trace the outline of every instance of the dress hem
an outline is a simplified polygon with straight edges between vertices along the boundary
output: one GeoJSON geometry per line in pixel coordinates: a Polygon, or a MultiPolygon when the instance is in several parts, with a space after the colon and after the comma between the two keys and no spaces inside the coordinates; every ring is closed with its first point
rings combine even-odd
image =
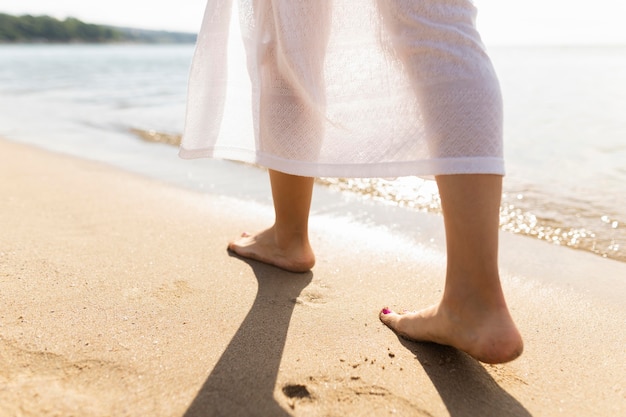
{"type": "Polygon", "coordinates": [[[179,156],[183,159],[209,158],[231,160],[254,164],[270,169],[293,175],[312,177],[357,178],[388,178],[393,177],[416,176],[431,178],[437,175],[484,174],[505,175],[504,162],[503,158],[497,157],[472,157],[444,158],[413,161],[375,162],[348,164],[337,164],[291,160],[241,149],[187,149],[180,147],[179,156]]]}

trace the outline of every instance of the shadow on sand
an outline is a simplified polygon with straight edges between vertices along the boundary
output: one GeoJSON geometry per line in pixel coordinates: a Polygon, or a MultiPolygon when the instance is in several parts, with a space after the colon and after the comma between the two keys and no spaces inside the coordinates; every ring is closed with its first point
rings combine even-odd
{"type": "Polygon", "coordinates": [[[402,344],[415,355],[438,392],[451,417],[469,417],[474,416],[487,417],[491,416],[530,417],[531,415],[525,407],[499,385],[479,362],[457,349],[432,343],[416,343],[399,338],[402,344]]]}
{"type": "MultiPolygon", "coordinates": [[[[285,271],[257,262],[239,258],[250,265],[258,282],[258,291],[252,307],[224,352],[183,417],[244,416],[290,417],[289,413],[278,404],[274,397],[274,391],[291,318],[297,297],[311,282],[314,276],[311,272],[300,274],[285,271]]],[[[416,343],[400,338],[401,343],[415,355],[437,390],[451,417],[491,416],[531,417],[525,407],[499,385],[479,362],[454,348],[428,343],[416,343]]]]}
{"type": "Polygon", "coordinates": [[[304,288],[312,281],[313,273],[292,273],[260,263],[239,258],[250,265],[258,282],[258,291],[252,307],[228,346],[184,415],[186,417],[232,416],[262,416],[285,417],[290,415],[274,400],[274,390],[290,322],[296,299],[304,288]]]}

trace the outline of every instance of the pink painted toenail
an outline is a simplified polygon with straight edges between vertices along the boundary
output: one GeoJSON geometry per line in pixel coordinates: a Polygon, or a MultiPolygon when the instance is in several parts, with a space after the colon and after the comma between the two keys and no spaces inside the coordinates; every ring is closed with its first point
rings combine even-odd
{"type": "Polygon", "coordinates": [[[386,315],[392,313],[392,311],[385,307],[385,308],[382,309],[382,313],[386,315]]]}

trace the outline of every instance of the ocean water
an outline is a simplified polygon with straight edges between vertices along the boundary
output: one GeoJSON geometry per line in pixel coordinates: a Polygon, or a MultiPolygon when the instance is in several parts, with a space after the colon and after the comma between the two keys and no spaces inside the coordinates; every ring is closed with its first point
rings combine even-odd
{"type": "MultiPolygon", "coordinates": [[[[507,167],[500,222],[504,230],[626,262],[626,56],[626,46],[492,46],[489,50],[501,82],[505,103],[505,152],[507,167]]],[[[193,50],[193,45],[0,45],[0,136],[94,159],[110,158],[124,162],[125,156],[134,152],[150,153],[152,148],[138,145],[143,139],[175,145],[183,128],[188,70],[193,50]]],[[[407,176],[393,181],[381,179],[319,179],[322,184],[386,203],[404,206],[412,210],[439,212],[440,206],[434,183],[407,176]]],[[[155,164],[163,164],[163,158],[155,157],[160,145],[154,144],[155,164]]]]}

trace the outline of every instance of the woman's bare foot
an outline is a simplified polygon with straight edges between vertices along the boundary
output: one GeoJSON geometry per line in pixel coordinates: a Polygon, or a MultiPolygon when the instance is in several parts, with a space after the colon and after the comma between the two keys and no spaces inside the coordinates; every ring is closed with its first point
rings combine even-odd
{"type": "Polygon", "coordinates": [[[298,238],[280,239],[280,238],[273,227],[254,235],[245,234],[229,243],[228,249],[240,256],[276,266],[282,269],[293,272],[305,272],[310,270],[315,264],[315,257],[307,238],[298,238]]]}
{"type": "Polygon", "coordinates": [[[379,316],[381,321],[400,336],[410,340],[436,343],[451,346],[465,352],[479,361],[492,364],[508,362],[520,356],[523,350],[523,341],[506,307],[500,308],[490,312],[482,310],[474,314],[465,311],[463,315],[454,313],[441,303],[417,312],[396,313],[386,308],[382,310],[379,316]]]}

